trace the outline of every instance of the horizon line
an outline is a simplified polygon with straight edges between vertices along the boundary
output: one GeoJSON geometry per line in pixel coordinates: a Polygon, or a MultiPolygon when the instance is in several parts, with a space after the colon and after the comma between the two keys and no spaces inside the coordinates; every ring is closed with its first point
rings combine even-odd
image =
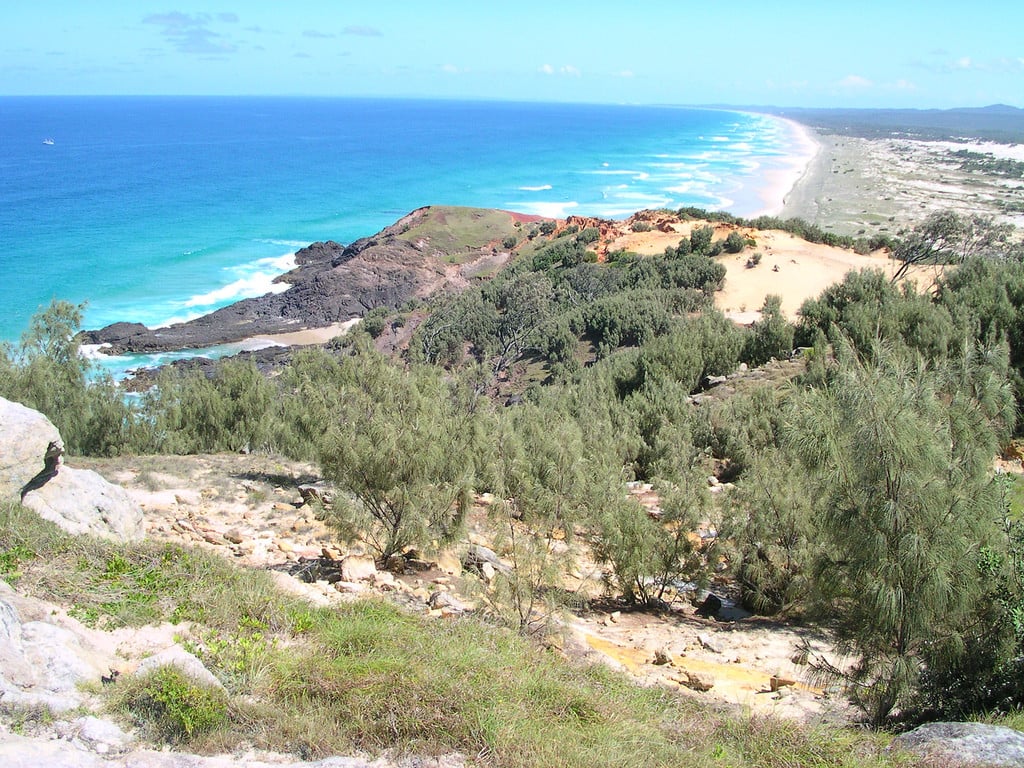
{"type": "Polygon", "coordinates": [[[101,93],[79,94],[68,93],[0,94],[0,99],[68,98],[95,99],[121,98],[136,99],[280,99],[449,102],[460,103],[531,104],[578,106],[602,106],[703,109],[714,110],[798,110],[828,112],[842,111],[865,112],[892,112],[903,111],[926,112],[978,111],[1000,108],[1024,112],[1024,108],[1002,102],[973,106],[938,107],[848,106],[810,106],[775,104],[723,103],[634,102],[614,101],[576,101],[541,99],[436,96],[311,94],[291,93],[269,94],[250,93],[232,94],[176,93],[101,93]]]}

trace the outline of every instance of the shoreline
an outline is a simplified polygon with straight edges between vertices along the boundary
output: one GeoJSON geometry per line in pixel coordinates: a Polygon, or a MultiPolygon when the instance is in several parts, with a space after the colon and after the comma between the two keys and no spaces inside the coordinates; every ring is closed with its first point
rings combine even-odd
{"type": "Polygon", "coordinates": [[[789,129],[792,149],[772,167],[766,169],[763,174],[767,184],[759,190],[758,196],[764,206],[745,218],[752,218],[763,216],[779,216],[784,213],[789,198],[793,192],[814,169],[815,163],[822,155],[823,145],[815,131],[809,127],[789,118],[766,114],[763,116],[769,117],[785,125],[789,129]]]}
{"type": "Polygon", "coordinates": [[[1020,210],[1020,181],[967,166],[956,153],[964,150],[991,158],[1024,161],[1024,146],[994,143],[977,140],[957,142],[901,138],[867,138],[826,133],[810,129],[821,148],[786,197],[782,213],[783,218],[801,218],[827,231],[856,237],[878,235],[901,236],[934,212],[952,211],[964,216],[993,217],[996,222],[1012,224],[1019,229],[1024,227],[1024,211],[1020,210]]]}
{"type": "Polygon", "coordinates": [[[262,349],[277,347],[305,346],[326,343],[339,336],[346,334],[352,327],[361,322],[361,318],[354,318],[344,322],[296,331],[273,334],[263,334],[249,337],[238,343],[242,346],[245,351],[257,351],[262,349]]]}

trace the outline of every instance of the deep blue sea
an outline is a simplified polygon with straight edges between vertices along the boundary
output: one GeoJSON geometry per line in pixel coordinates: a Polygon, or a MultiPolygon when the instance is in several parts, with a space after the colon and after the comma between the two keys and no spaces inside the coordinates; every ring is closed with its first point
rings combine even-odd
{"type": "Polygon", "coordinates": [[[55,297],[86,303],[85,326],[95,328],[121,319],[157,325],[197,316],[242,297],[266,293],[274,276],[289,268],[294,250],[316,240],[347,242],[371,234],[421,205],[444,204],[495,207],[559,217],[574,213],[621,219],[642,208],[692,205],[750,215],[762,210],[768,170],[790,161],[796,139],[790,125],[765,115],[675,108],[473,102],[288,98],[4,97],[0,107],[0,340],[17,340],[32,313],[55,297]]]}

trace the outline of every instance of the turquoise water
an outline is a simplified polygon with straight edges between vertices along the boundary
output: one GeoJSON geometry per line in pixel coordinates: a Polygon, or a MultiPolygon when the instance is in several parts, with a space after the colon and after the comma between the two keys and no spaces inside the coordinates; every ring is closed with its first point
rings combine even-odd
{"type": "Polygon", "coordinates": [[[273,276],[289,268],[294,250],[313,241],[331,239],[344,243],[373,233],[420,205],[441,204],[495,207],[559,217],[575,213],[620,219],[641,208],[693,205],[751,216],[761,210],[767,170],[785,165],[797,141],[788,125],[768,116],[720,111],[646,107],[338,99],[43,97],[0,99],[0,340],[16,340],[34,311],[55,298],[87,303],[85,327],[98,327],[121,319],[155,326],[196,316],[243,297],[269,291],[273,276]]]}

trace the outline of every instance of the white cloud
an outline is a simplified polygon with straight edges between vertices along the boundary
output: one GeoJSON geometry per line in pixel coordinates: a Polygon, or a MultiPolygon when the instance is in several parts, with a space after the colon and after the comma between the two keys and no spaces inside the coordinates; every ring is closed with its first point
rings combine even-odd
{"type": "Polygon", "coordinates": [[[582,73],[578,68],[572,65],[563,65],[557,68],[546,62],[538,68],[538,72],[545,75],[553,75],[558,74],[563,76],[580,77],[582,73]]]}
{"type": "Polygon", "coordinates": [[[995,67],[1002,71],[1008,71],[1012,72],[1024,69],[1024,58],[1018,57],[1000,57],[995,62],[995,67]]]}
{"type": "Polygon", "coordinates": [[[444,72],[450,74],[458,74],[462,73],[462,69],[453,64],[448,63],[441,66],[440,69],[444,72]]]}
{"type": "Polygon", "coordinates": [[[623,70],[614,74],[616,76],[622,78],[633,78],[636,74],[631,70],[623,70]]]}
{"type": "Polygon", "coordinates": [[[864,77],[857,75],[851,74],[838,81],[837,85],[842,88],[853,89],[863,89],[872,87],[874,85],[872,81],[864,77]]]}

